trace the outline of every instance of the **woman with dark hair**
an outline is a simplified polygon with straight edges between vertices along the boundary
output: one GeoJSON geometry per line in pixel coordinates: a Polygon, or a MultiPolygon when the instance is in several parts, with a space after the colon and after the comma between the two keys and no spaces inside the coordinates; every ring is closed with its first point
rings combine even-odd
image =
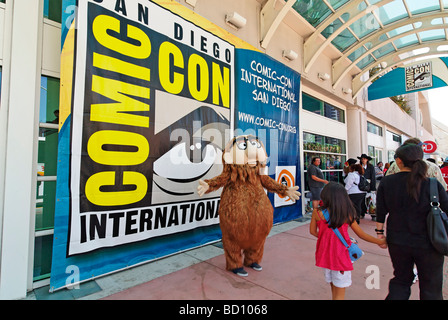
{"type": "MultiPolygon", "coordinates": [[[[405,300],[409,298],[414,277],[413,268],[415,263],[418,270],[420,293],[420,300],[439,300],[443,299],[442,293],[444,256],[434,249],[428,237],[426,219],[430,209],[430,188],[427,176],[428,165],[423,161],[423,152],[421,147],[417,145],[404,145],[396,150],[396,162],[400,170],[398,173],[384,177],[381,182],[377,193],[377,231],[378,238],[384,238],[383,226],[387,215],[387,243],[394,270],[394,276],[389,283],[389,293],[386,299],[395,300],[405,300]]],[[[440,206],[443,211],[448,211],[448,197],[442,186],[438,181],[438,187],[440,206]]]]}

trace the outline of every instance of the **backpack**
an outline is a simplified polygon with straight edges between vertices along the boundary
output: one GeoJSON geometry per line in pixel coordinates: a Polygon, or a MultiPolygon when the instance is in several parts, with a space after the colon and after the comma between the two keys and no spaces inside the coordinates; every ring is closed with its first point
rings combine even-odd
{"type": "Polygon", "coordinates": [[[358,184],[355,183],[356,186],[357,184],[360,191],[364,191],[369,192],[370,190],[370,184],[366,178],[362,175],[360,175],[360,180],[359,184],[358,184]]]}

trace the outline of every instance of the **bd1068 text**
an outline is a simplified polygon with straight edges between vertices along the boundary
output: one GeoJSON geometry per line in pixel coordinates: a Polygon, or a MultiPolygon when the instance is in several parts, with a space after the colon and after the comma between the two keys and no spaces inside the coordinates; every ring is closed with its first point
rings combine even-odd
{"type": "Polygon", "coordinates": [[[267,309],[267,305],[240,305],[232,304],[230,305],[224,305],[223,312],[224,315],[229,314],[236,315],[234,314],[247,315],[266,315],[268,311],[267,309]]]}

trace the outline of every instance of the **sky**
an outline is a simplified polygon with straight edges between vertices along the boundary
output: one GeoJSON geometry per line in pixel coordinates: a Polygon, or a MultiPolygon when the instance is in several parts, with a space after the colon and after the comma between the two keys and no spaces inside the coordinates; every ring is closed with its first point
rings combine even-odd
{"type": "Polygon", "coordinates": [[[428,90],[429,101],[429,105],[431,114],[431,117],[435,119],[448,127],[448,87],[439,88],[433,89],[428,90]]]}

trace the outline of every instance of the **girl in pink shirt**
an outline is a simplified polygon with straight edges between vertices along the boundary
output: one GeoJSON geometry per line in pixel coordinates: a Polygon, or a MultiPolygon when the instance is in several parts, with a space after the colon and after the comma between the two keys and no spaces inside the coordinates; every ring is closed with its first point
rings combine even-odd
{"type": "Polygon", "coordinates": [[[353,270],[353,266],[347,249],[336,235],[331,228],[338,228],[340,232],[349,245],[351,242],[348,232],[349,225],[358,237],[366,241],[380,245],[383,249],[387,247],[385,239],[379,239],[368,234],[363,231],[355,220],[356,212],[344,186],[338,183],[331,182],[322,189],[321,198],[323,204],[322,208],[317,208],[313,210],[310,226],[310,233],[318,238],[316,248],[316,266],[324,268],[326,281],[331,284],[332,300],[343,300],[345,296],[345,288],[351,286],[351,270],[353,270]],[[327,209],[330,215],[328,224],[322,212],[322,209],[327,209]]]}

